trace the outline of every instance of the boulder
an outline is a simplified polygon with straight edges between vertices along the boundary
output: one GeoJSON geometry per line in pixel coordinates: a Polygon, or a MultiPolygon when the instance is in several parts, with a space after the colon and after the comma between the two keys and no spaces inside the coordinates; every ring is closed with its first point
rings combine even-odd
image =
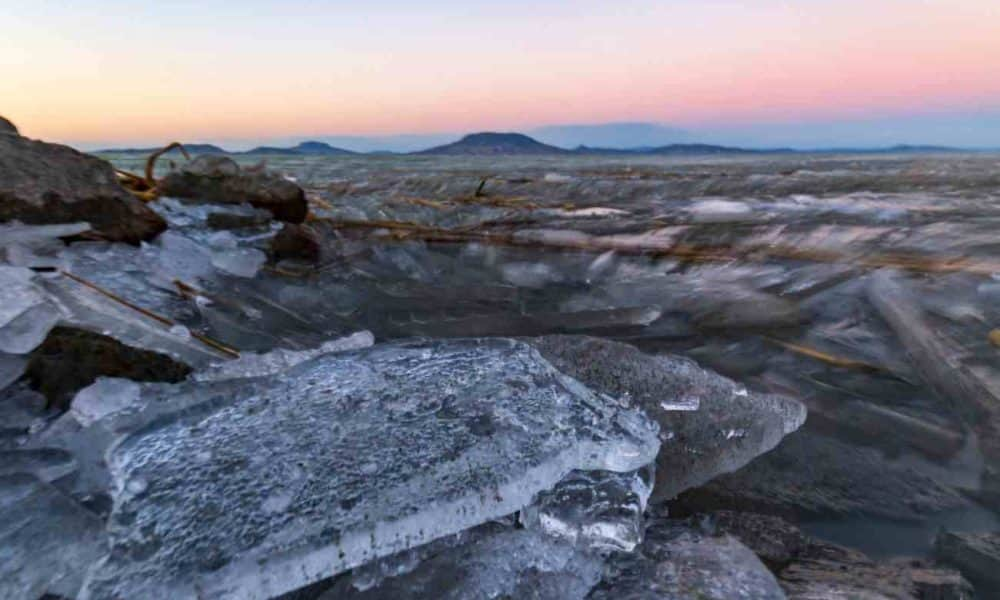
{"type": "Polygon", "coordinates": [[[780,518],[745,512],[721,511],[692,519],[709,526],[715,533],[732,535],[758,555],[778,577],[779,582],[790,600],[812,600],[820,598],[847,598],[863,600],[902,599],[963,600],[972,598],[971,586],[958,571],[938,566],[922,560],[902,558],[876,561],[860,552],[808,536],[797,527],[780,518]]]}
{"type": "Polygon", "coordinates": [[[619,553],[611,557],[604,578],[586,598],[590,600],[674,598],[686,598],[710,600],[784,600],[786,596],[773,575],[749,549],[732,536],[707,534],[681,522],[659,519],[647,527],[643,544],[634,553],[619,553]]]}
{"type": "Polygon", "coordinates": [[[2,116],[0,116],[0,135],[5,134],[16,135],[20,135],[16,127],[13,123],[2,116]]]}
{"type": "Polygon", "coordinates": [[[938,560],[958,568],[977,588],[984,597],[997,597],[992,594],[1000,593],[1000,533],[993,532],[985,533],[962,533],[942,531],[935,540],[935,553],[938,560]]]}
{"type": "Polygon", "coordinates": [[[65,410],[77,391],[92,384],[98,376],[127,378],[138,381],[155,381],[178,382],[184,379],[191,370],[188,366],[163,354],[126,345],[111,337],[79,329],[59,326],[51,330],[44,342],[31,353],[27,368],[27,375],[33,386],[45,395],[50,406],[65,410]]]}
{"type": "Polygon", "coordinates": [[[318,236],[314,230],[307,226],[288,223],[284,225],[282,229],[272,239],[270,246],[270,254],[274,260],[295,259],[310,262],[316,262],[320,259],[321,251],[321,244],[318,236]]]}
{"type": "Polygon", "coordinates": [[[32,140],[16,135],[0,135],[0,222],[15,221],[31,224],[72,223],[89,222],[94,230],[106,240],[134,243],[153,238],[167,227],[162,218],[119,185],[111,164],[65,146],[32,140]]]}
{"type": "Polygon", "coordinates": [[[298,185],[280,176],[268,172],[244,170],[232,159],[224,156],[202,155],[178,170],[172,171],[159,181],[157,188],[162,196],[192,199],[207,203],[240,204],[246,202],[255,207],[268,210],[279,220],[298,224],[304,220],[308,210],[304,192],[298,185]]]}

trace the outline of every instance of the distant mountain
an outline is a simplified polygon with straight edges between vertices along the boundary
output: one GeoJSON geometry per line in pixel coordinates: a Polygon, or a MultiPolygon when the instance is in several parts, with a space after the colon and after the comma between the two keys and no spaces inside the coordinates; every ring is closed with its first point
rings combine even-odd
{"type": "Polygon", "coordinates": [[[458,141],[453,143],[427,149],[416,153],[423,155],[468,155],[475,156],[569,154],[568,150],[541,143],[528,136],[517,133],[503,133],[486,132],[467,135],[458,141]]]}
{"type": "Polygon", "coordinates": [[[793,152],[789,149],[776,149],[758,150],[706,144],[672,144],[658,147],[639,147],[623,149],[613,148],[594,148],[583,146],[577,148],[573,151],[579,154],[602,155],[616,155],[631,154],[654,155],[687,156],[700,156],[734,154],[751,154],[770,153],[793,152]]]}
{"type": "Polygon", "coordinates": [[[281,147],[263,146],[257,147],[242,153],[249,155],[259,155],[263,154],[274,155],[351,155],[356,153],[340,148],[334,147],[323,142],[313,141],[306,141],[292,147],[281,147]]]}
{"type": "MultiPolygon", "coordinates": [[[[210,144],[182,144],[189,154],[228,154],[226,150],[218,146],[210,144]]],[[[98,154],[104,153],[129,154],[137,154],[148,155],[161,149],[162,147],[144,148],[124,148],[102,149],[93,151],[98,154]]],[[[174,149],[166,154],[180,154],[180,149],[174,149]]]]}
{"type": "Polygon", "coordinates": [[[685,130],[652,123],[634,122],[558,125],[541,127],[526,132],[531,136],[544,143],[567,148],[585,146],[593,148],[624,149],[655,147],[692,141],[692,134],[685,130]]]}

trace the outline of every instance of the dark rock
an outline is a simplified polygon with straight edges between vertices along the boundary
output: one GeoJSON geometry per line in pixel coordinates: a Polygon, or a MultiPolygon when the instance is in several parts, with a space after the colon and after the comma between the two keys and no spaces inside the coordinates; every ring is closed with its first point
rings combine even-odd
{"type": "Polygon", "coordinates": [[[13,123],[2,116],[0,116],[0,134],[20,135],[16,127],[13,123]]]}
{"type": "Polygon", "coordinates": [[[587,597],[592,600],[607,600],[627,598],[642,599],[677,599],[686,598],[710,600],[782,600],[786,597],[773,575],[749,549],[732,536],[707,534],[682,522],[662,520],[653,522],[647,529],[644,543],[633,553],[618,553],[611,558],[605,577],[587,597]]]}
{"type": "Polygon", "coordinates": [[[1000,593],[1000,533],[959,533],[941,531],[935,542],[935,554],[938,560],[958,568],[977,588],[984,597],[991,598],[1000,593]]]}
{"type": "Polygon", "coordinates": [[[316,262],[320,259],[321,251],[321,244],[318,236],[315,231],[306,225],[286,224],[271,241],[270,248],[270,254],[274,260],[295,259],[311,262],[316,262]]]}
{"type": "Polygon", "coordinates": [[[708,516],[712,527],[718,532],[732,535],[746,545],[766,564],[774,571],[780,571],[806,550],[810,543],[809,538],[797,527],[778,517],[760,514],[729,511],[717,511],[708,516]]]}
{"type": "Polygon", "coordinates": [[[776,574],[789,599],[809,600],[835,598],[870,600],[888,599],[908,599],[959,600],[972,598],[971,587],[958,571],[933,565],[923,561],[903,558],[886,561],[875,561],[858,551],[809,537],[797,527],[779,518],[750,513],[721,511],[699,518],[703,522],[710,522],[716,533],[733,535],[756,553],[776,574]]]}
{"type": "Polygon", "coordinates": [[[91,332],[63,327],[55,327],[39,347],[32,352],[26,374],[33,387],[45,394],[50,407],[66,410],[77,391],[93,383],[98,376],[118,377],[141,381],[178,382],[184,379],[192,369],[163,354],[128,346],[110,337],[91,332]]]}
{"type": "Polygon", "coordinates": [[[135,243],[153,238],[167,227],[162,218],[119,185],[110,163],[79,152],[69,147],[32,140],[15,135],[0,135],[0,222],[15,220],[30,224],[89,222],[95,231],[108,240],[135,243]]]}
{"type": "Polygon", "coordinates": [[[704,484],[718,475],[738,470],[756,457],[774,448],[782,438],[802,425],[806,416],[805,406],[790,398],[754,393],[730,380],[699,367],[693,361],[681,357],[648,355],[629,345],[592,337],[556,335],[532,338],[528,341],[556,368],[596,390],[635,404],[660,424],[662,445],[657,461],[655,499],[669,499],[686,489],[704,484]]]}
{"type": "Polygon", "coordinates": [[[301,223],[309,211],[304,192],[298,185],[282,177],[270,173],[242,170],[237,163],[228,157],[211,155],[202,155],[178,170],[168,173],[157,185],[161,195],[182,198],[188,198],[210,203],[239,204],[246,202],[255,207],[268,210],[279,220],[295,223],[301,223]]]}

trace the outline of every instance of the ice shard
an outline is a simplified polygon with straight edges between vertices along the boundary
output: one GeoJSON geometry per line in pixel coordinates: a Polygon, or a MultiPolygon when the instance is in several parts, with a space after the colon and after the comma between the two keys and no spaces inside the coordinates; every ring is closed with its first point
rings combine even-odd
{"type": "Polygon", "coordinates": [[[340,582],[321,596],[319,600],[414,600],[425,599],[446,600],[528,598],[539,600],[581,600],[600,579],[603,568],[603,560],[572,545],[535,531],[513,529],[480,535],[475,541],[448,549],[421,563],[409,573],[388,579],[368,590],[359,591],[347,582],[340,582]]]}
{"type": "Polygon", "coordinates": [[[520,518],[526,528],[542,531],[548,535],[565,540],[569,543],[596,550],[616,550],[631,551],[642,541],[643,517],[647,501],[652,491],[653,468],[648,467],[633,473],[616,473],[604,471],[573,472],[553,489],[541,493],[534,504],[522,510],[520,518]]]}
{"type": "Polygon", "coordinates": [[[91,571],[83,598],[152,597],[270,598],[368,562],[518,511],[574,470],[635,471],[654,460],[659,444],[655,425],[644,416],[558,372],[527,344],[504,339],[401,343],[318,357],[272,377],[173,385],[143,384],[139,406],[106,417],[110,430],[133,433],[107,453],[113,481],[114,508],[109,524],[111,554],[91,571]]]}
{"type": "Polygon", "coordinates": [[[671,498],[683,490],[703,484],[721,474],[735,471],[756,457],[772,449],[788,434],[798,429],[806,419],[806,407],[795,399],[752,392],[733,381],[701,368],[691,360],[681,357],[648,355],[627,344],[583,336],[542,336],[529,340],[555,367],[597,391],[612,395],[633,406],[640,407],[660,425],[663,443],[657,464],[655,499],[671,498]]]}
{"type": "Polygon", "coordinates": [[[24,354],[31,351],[43,341],[49,330],[56,325],[60,317],[60,312],[38,285],[34,273],[26,268],[0,265],[0,352],[12,354],[24,354]]]}
{"type": "Polygon", "coordinates": [[[13,599],[42,597],[46,592],[64,597],[75,597],[87,568],[103,550],[103,533],[100,519],[48,484],[29,474],[0,475],[0,545],[0,597],[13,599]]]}
{"type": "Polygon", "coordinates": [[[305,350],[291,350],[280,348],[264,353],[244,353],[237,359],[218,363],[204,370],[193,374],[192,378],[198,381],[212,381],[235,378],[258,377],[276,374],[283,370],[323,354],[368,348],[375,342],[370,331],[361,331],[347,336],[326,342],[316,348],[305,350]]]}

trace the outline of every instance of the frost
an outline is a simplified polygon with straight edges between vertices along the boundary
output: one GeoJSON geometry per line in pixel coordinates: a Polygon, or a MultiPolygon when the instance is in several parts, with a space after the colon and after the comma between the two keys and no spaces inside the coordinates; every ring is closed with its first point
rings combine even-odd
{"type": "Polygon", "coordinates": [[[83,598],[146,597],[265,598],[287,592],[354,567],[519,510],[574,470],[633,471],[654,460],[658,447],[656,428],[641,413],[630,410],[560,374],[524,343],[497,339],[391,344],[349,353],[323,355],[272,377],[143,386],[142,408],[111,415],[106,426],[120,432],[136,432],[108,452],[115,504],[109,525],[112,555],[92,570],[83,598]],[[130,491],[135,480],[145,483],[141,492],[130,491]],[[273,506],[288,504],[285,510],[274,513],[273,506]]]}

